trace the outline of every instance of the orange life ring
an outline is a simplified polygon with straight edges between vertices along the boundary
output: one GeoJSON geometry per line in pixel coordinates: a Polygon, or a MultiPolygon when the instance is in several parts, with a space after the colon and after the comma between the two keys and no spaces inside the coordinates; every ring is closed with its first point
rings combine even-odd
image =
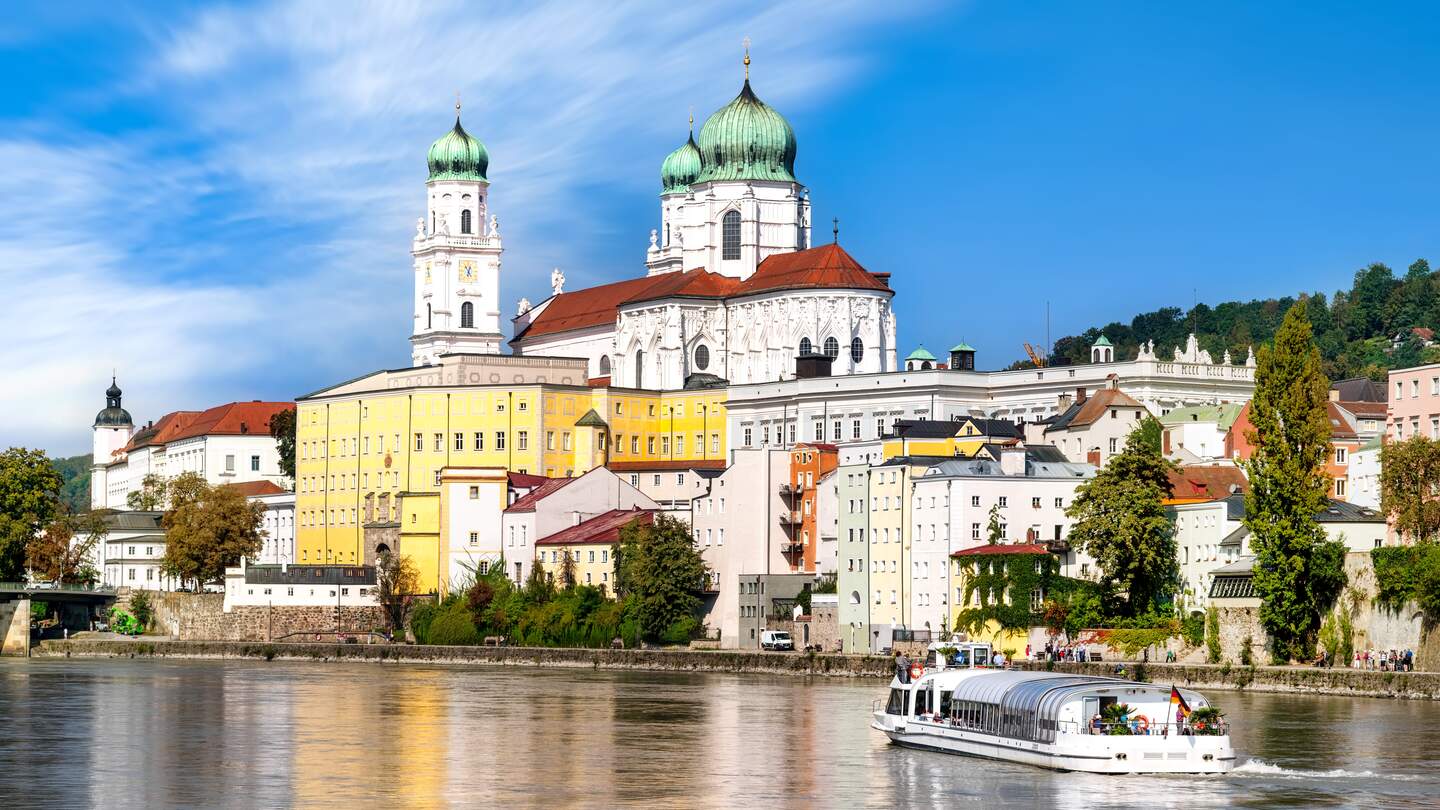
{"type": "Polygon", "coordinates": [[[1135,718],[1134,722],[1136,723],[1138,730],[1142,733],[1147,733],[1150,727],[1150,722],[1147,717],[1143,715],[1140,715],[1135,718]]]}
{"type": "Polygon", "coordinates": [[[911,663],[910,672],[911,679],[917,679],[922,676],[924,672],[924,668],[922,664],[918,662],[911,663]]]}

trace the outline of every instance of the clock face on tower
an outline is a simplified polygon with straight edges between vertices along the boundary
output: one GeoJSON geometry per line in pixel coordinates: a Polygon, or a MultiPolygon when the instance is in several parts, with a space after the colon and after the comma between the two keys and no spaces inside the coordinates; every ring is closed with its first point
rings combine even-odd
{"type": "Polygon", "coordinates": [[[474,282],[476,279],[476,269],[474,261],[466,260],[459,263],[459,280],[462,282],[474,282]]]}

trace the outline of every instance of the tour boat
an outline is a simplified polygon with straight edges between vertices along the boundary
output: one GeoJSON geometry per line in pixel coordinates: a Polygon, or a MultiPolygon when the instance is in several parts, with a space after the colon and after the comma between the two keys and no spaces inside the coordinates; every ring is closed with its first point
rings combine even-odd
{"type": "Polygon", "coordinates": [[[1172,687],[1105,677],[991,667],[991,645],[974,643],[932,643],[926,662],[913,664],[903,680],[899,673],[892,679],[888,701],[882,706],[875,702],[872,725],[901,746],[1029,764],[1056,770],[1101,773],[1222,773],[1234,767],[1235,757],[1224,721],[1189,722],[1188,713],[1210,704],[1201,694],[1172,687]],[[1122,720],[1104,712],[1111,704],[1123,704],[1131,710],[1122,720]]]}

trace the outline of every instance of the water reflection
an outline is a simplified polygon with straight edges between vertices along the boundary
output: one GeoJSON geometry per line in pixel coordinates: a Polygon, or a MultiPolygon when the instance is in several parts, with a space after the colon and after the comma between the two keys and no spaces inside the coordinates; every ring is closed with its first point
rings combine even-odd
{"type": "Polygon", "coordinates": [[[0,806],[144,807],[207,806],[662,806],[763,808],[793,806],[889,807],[954,805],[1096,807],[1434,806],[1440,707],[1430,703],[1213,692],[1234,722],[1236,748],[1254,761],[1223,778],[1109,777],[1059,774],[1018,766],[894,748],[867,727],[869,704],[884,688],[872,682],[567,670],[236,662],[0,661],[0,806]]]}

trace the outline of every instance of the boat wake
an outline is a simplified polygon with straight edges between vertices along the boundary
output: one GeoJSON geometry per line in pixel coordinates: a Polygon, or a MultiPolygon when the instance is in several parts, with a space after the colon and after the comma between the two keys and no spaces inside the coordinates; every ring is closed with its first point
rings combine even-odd
{"type": "Polygon", "coordinates": [[[1358,771],[1344,769],[1316,770],[1291,769],[1257,759],[1250,759],[1231,770],[1228,774],[1236,776],[1258,776],[1291,779],[1315,779],[1374,778],[1405,781],[1414,781],[1420,777],[1412,774],[1381,774],[1370,770],[1358,771]]]}

